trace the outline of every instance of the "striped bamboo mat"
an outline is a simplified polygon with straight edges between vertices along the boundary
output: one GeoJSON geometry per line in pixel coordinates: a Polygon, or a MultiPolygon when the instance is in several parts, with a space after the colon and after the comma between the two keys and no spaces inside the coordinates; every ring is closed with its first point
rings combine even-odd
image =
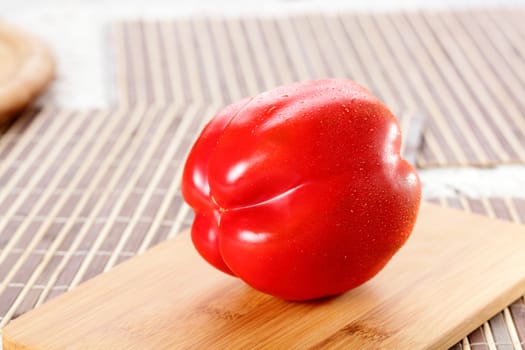
{"type": "Polygon", "coordinates": [[[324,77],[344,77],[353,79],[368,87],[389,106],[402,122],[407,123],[413,118],[424,119],[423,142],[416,157],[419,167],[458,165],[477,165],[488,166],[500,163],[525,163],[525,78],[525,10],[497,11],[480,11],[476,12],[323,16],[319,15],[266,19],[255,18],[233,19],[198,19],[164,22],[125,22],[112,27],[112,36],[116,55],[120,104],[126,105],[177,102],[201,102],[220,106],[284,83],[324,77]]]}
{"type": "MultiPolygon", "coordinates": [[[[107,110],[73,111],[47,106],[40,110],[29,111],[13,124],[1,130],[0,145],[0,329],[11,319],[116,264],[189,227],[193,214],[182,201],[179,185],[184,158],[198,132],[209,118],[226,103],[282,83],[324,76],[351,77],[368,86],[392,107],[408,131],[424,119],[423,142],[415,155],[420,166],[459,164],[484,164],[525,161],[525,131],[522,99],[525,79],[523,67],[525,30],[519,21],[524,11],[490,13],[486,12],[445,14],[305,16],[288,19],[203,19],[172,22],[126,22],[112,27],[118,104],[107,110]]],[[[525,342],[525,303],[520,299],[463,340],[458,347],[474,349],[520,349],[525,342]]],[[[434,199],[442,204],[525,224],[525,198],[496,198],[470,199],[460,198],[434,199]]]]}
{"type": "MultiPolygon", "coordinates": [[[[180,193],[181,166],[194,136],[202,126],[205,119],[195,117],[209,114],[213,108],[190,105],[173,105],[168,106],[98,111],[75,112],[50,108],[27,113],[0,136],[0,264],[0,329],[10,320],[51,298],[108,269],[116,264],[189,227],[193,214],[183,202],[180,193]]],[[[504,344],[525,344],[525,303],[520,299],[469,336],[462,344],[474,349],[503,349],[504,344]]],[[[525,198],[494,198],[472,199],[461,198],[434,199],[437,203],[507,220],[525,223],[525,198]]]]}

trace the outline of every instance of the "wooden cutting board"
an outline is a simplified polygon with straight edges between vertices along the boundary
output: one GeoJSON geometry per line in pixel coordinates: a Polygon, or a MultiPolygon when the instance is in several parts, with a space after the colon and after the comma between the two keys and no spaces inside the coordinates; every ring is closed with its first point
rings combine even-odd
{"type": "Polygon", "coordinates": [[[0,23],[0,123],[8,121],[11,116],[18,112],[33,100],[48,84],[54,76],[54,61],[48,47],[36,38],[10,25],[4,23],[0,23]]]}
{"type": "Polygon", "coordinates": [[[221,273],[208,266],[196,253],[187,234],[166,242],[26,314],[11,322],[3,331],[4,350],[23,349],[246,349],[266,348],[271,349],[341,348],[348,349],[443,349],[451,346],[504,307],[525,293],[525,261],[525,227],[463,212],[424,204],[415,231],[409,241],[380,274],[364,285],[341,296],[307,303],[288,302],[257,292],[236,279],[221,273]]]}

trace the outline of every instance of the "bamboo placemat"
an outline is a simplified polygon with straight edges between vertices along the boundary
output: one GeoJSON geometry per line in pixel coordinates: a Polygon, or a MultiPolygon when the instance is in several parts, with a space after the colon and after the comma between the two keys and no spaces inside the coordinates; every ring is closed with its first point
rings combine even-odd
{"type": "MultiPolygon", "coordinates": [[[[5,132],[0,139],[0,314],[0,327],[4,326],[9,320],[97,274],[165,239],[189,227],[193,214],[182,201],[179,185],[183,160],[193,138],[205,119],[194,117],[209,114],[214,107],[174,104],[169,106],[80,112],[49,108],[28,113],[5,132]]],[[[477,349],[501,349],[504,344],[519,344],[525,342],[525,304],[520,299],[464,340],[462,345],[477,349]]],[[[452,199],[434,199],[438,203],[508,220],[525,223],[525,199],[515,198],[452,199]]]]}
{"type": "Polygon", "coordinates": [[[10,319],[52,297],[132,256],[188,227],[191,221],[191,212],[183,205],[179,190],[179,182],[184,154],[202,119],[183,117],[207,112],[205,108],[173,105],[160,108],[152,106],[144,109],[126,110],[75,112],[65,110],[43,109],[36,117],[24,116],[0,138],[0,276],[0,328],[10,319]]]}
{"type": "Polygon", "coordinates": [[[390,107],[404,124],[411,118],[425,119],[423,142],[417,156],[418,166],[477,165],[488,166],[501,163],[525,163],[525,78],[525,9],[503,11],[492,11],[357,15],[320,15],[273,18],[218,19],[212,18],[192,19],[163,22],[126,22],[113,26],[112,33],[118,63],[126,60],[127,65],[118,64],[119,104],[129,105],[188,101],[222,105],[284,83],[326,77],[344,77],[353,79],[368,87],[390,107]]]}

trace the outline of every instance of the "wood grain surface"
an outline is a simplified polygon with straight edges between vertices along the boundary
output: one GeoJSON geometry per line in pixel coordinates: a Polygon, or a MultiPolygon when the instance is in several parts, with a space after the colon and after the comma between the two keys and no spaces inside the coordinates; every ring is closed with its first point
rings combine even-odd
{"type": "Polygon", "coordinates": [[[166,242],[26,314],[13,321],[3,330],[4,350],[35,349],[147,349],[200,348],[234,349],[277,348],[289,349],[322,348],[388,349],[441,349],[452,345],[525,292],[525,271],[514,267],[525,265],[525,227],[424,203],[413,236],[382,272],[366,284],[341,296],[304,303],[287,302],[255,291],[238,280],[214,270],[199,257],[191,245],[188,234],[166,242]]]}
{"type": "Polygon", "coordinates": [[[54,61],[48,47],[39,40],[32,36],[23,32],[12,26],[4,23],[0,23],[0,123],[6,122],[9,118],[29,104],[49,83],[54,75],[54,61]]]}

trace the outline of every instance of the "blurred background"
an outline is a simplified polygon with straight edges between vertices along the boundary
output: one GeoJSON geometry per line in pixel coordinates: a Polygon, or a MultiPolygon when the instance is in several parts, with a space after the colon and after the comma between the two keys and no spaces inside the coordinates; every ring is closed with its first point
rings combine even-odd
{"type": "MultiPolygon", "coordinates": [[[[524,224],[525,218],[525,1],[329,1],[202,1],[151,0],[147,1],[57,1],[20,0],[4,2],[0,9],[0,20],[28,33],[49,47],[55,62],[55,78],[41,95],[2,127],[0,139],[0,327],[30,309],[142,251],[189,228],[193,215],[181,199],[179,181],[184,158],[203,124],[226,104],[285,83],[325,77],[351,78],[364,85],[386,103],[398,117],[404,134],[404,155],[417,166],[422,179],[425,199],[443,205],[524,224]]],[[[459,343],[457,349],[522,349],[525,341],[525,305],[521,298],[459,343]]],[[[0,32],[0,72],[14,46],[9,44],[9,32],[0,32]]],[[[0,74],[0,94],[10,82],[0,74]]],[[[34,51],[23,49],[20,58],[34,51]]]]}
{"type": "Polygon", "coordinates": [[[228,0],[224,1],[202,0],[184,1],[154,0],[150,1],[134,0],[130,1],[120,0],[107,1],[99,0],[88,1],[74,0],[70,1],[60,0],[23,0],[19,1],[5,1],[0,10],[1,18],[11,23],[17,24],[37,34],[51,46],[58,62],[58,78],[51,87],[52,92],[48,98],[63,106],[76,107],[102,107],[111,103],[114,93],[107,29],[109,23],[120,20],[133,18],[160,19],[194,16],[274,16],[316,12],[333,13],[344,11],[376,12],[393,11],[441,10],[494,7],[512,7],[525,5],[524,0],[401,0],[393,1],[383,0],[361,1],[329,0],[270,0],[263,3],[256,0],[228,0]]]}

